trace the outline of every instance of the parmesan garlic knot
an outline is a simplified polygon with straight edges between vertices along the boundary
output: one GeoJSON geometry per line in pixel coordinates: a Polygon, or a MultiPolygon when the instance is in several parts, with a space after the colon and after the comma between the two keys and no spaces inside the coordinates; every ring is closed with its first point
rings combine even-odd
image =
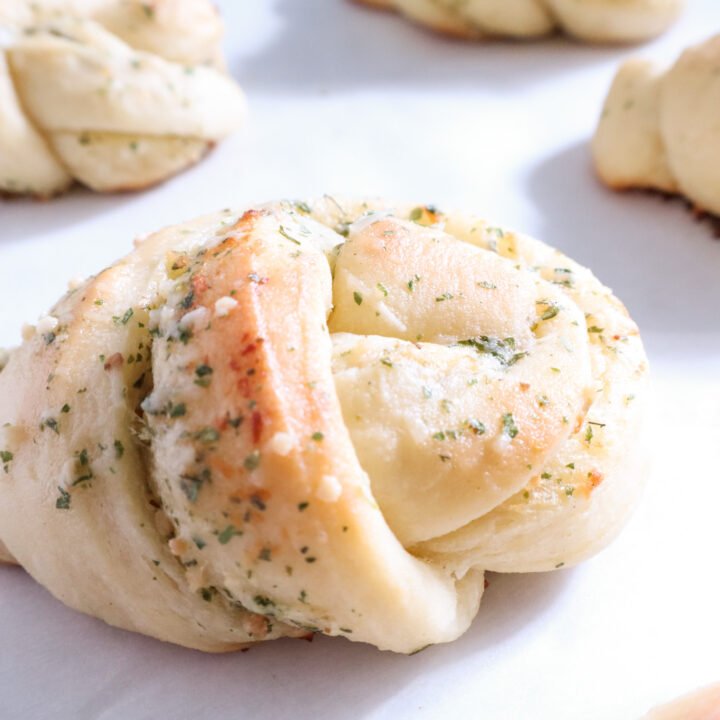
{"type": "Polygon", "coordinates": [[[549,570],[581,561],[605,546],[624,525],[643,485],[645,455],[642,434],[647,366],[637,329],[618,300],[590,272],[541,242],[489,225],[473,215],[326,197],[313,202],[279,202],[238,212],[230,210],[149,235],[124,259],[70,291],[28,336],[0,374],[0,446],[3,456],[0,538],[9,553],[62,601],[110,623],[192,647],[220,652],[274,637],[322,631],[403,653],[460,636],[478,611],[485,571],[526,572],[549,570]]]}
{"type": "Polygon", "coordinates": [[[220,51],[222,24],[211,0],[35,0],[4,0],[0,5],[0,193],[49,197],[65,190],[76,180],[97,191],[135,190],[157,183],[198,161],[215,143],[235,130],[243,118],[245,102],[241,91],[224,70],[220,51]]]}

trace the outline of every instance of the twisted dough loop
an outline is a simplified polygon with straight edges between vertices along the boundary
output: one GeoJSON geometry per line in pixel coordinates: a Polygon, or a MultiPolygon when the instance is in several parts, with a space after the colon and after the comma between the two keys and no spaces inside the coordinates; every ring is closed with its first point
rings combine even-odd
{"type": "Polygon", "coordinates": [[[665,31],[676,20],[687,0],[358,0],[370,5],[397,9],[416,21],[448,34],[469,38],[481,38],[492,36],[527,38],[544,36],[559,28],[580,39],[592,42],[636,42],[648,39],[665,31]]]}
{"type": "Polygon", "coordinates": [[[718,125],[718,98],[720,94],[720,35],[687,49],[670,69],[663,69],[651,62],[635,59],[622,65],[615,78],[606,100],[593,142],[593,152],[597,171],[601,179],[610,186],[620,190],[634,187],[655,189],[684,195],[700,210],[720,215],[720,172],[716,159],[720,141],[718,125]]]}
{"type": "Polygon", "coordinates": [[[75,179],[98,191],[137,189],[161,181],[200,159],[211,146],[236,128],[244,112],[244,100],[238,88],[224,71],[219,51],[223,26],[210,0],[155,0],[148,2],[117,0],[43,0],[31,3],[20,0],[6,0],[0,9],[0,192],[48,196],[64,191],[75,179]]]}
{"type": "Polygon", "coordinates": [[[636,328],[618,301],[589,272],[541,243],[492,227],[475,217],[325,198],[311,205],[280,203],[238,213],[230,211],[162,231],[141,242],[134,252],[61,300],[35,336],[14,352],[0,378],[3,404],[0,443],[7,461],[0,512],[0,538],[23,566],[66,603],[118,625],[192,647],[218,651],[266,638],[317,630],[402,652],[453,639],[466,629],[477,610],[483,588],[483,570],[536,571],[578,562],[601,548],[618,532],[640,493],[644,452],[637,436],[643,414],[646,364],[636,328]]]}

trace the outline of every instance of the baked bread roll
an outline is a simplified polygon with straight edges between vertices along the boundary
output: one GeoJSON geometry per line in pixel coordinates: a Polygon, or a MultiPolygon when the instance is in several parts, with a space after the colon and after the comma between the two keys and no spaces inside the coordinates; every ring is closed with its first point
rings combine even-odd
{"type": "Polygon", "coordinates": [[[0,7],[0,192],[45,197],[64,191],[75,179],[98,191],[134,190],[152,185],[198,161],[214,143],[233,132],[244,115],[244,99],[238,87],[224,71],[220,50],[223,26],[210,0],[38,0],[4,0],[0,7]]]}
{"type": "Polygon", "coordinates": [[[614,189],[646,188],[684,195],[698,210],[720,215],[720,168],[715,159],[720,149],[720,133],[718,99],[720,92],[720,35],[686,50],[669,70],[648,61],[633,59],[622,65],[615,78],[605,103],[593,141],[593,153],[598,174],[603,181],[614,189]]]}
{"type": "Polygon", "coordinates": [[[693,693],[662,707],[656,708],[646,715],[642,720],[720,720],[720,684],[693,693]]]}
{"type": "Polygon", "coordinates": [[[325,198],[309,204],[281,202],[240,212],[226,211],[152,234],[123,259],[65,295],[12,355],[0,376],[0,449],[5,460],[0,508],[0,539],[17,561],[64,603],[113,624],[194,648],[224,652],[263,639],[320,631],[404,653],[460,636],[478,611],[485,570],[532,573],[575,564],[603,548],[626,522],[643,485],[646,457],[641,429],[645,405],[647,364],[637,329],[619,301],[585,269],[539,241],[496,228],[471,215],[325,198]]]}
{"type": "Polygon", "coordinates": [[[595,42],[627,43],[646,40],[662,33],[675,21],[684,7],[686,0],[466,0],[462,2],[455,0],[358,0],[363,3],[380,7],[397,9],[416,21],[448,34],[473,39],[495,36],[530,38],[543,36],[560,29],[581,40],[595,42]]]}

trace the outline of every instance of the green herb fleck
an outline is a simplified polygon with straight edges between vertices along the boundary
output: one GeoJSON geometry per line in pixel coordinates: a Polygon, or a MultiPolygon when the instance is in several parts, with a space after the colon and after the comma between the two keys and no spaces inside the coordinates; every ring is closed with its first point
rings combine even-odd
{"type": "Polygon", "coordinates": [[[468,425],[472,428],[477,435],[482,435],[485,431],[485,427],[483,423],[476,419],[472,419],[468,421],[468,425]]]}
{"type": "Polygon", "coordinates": [[[515,352],[516,347],[514,338],[510,337],[502,339],[485,336],[479,336],[481,337],[458,341],[457,345],[471,347],[481,354],[489,354],[497,359],[506,368],[512,366],[520,359],[526,356],[528,352],[515,352]]]}
{"type": "Polygon", "coordinates": [[[60,494],[56,501],[55,505],[56,509],[64,510],[68,510],[70,508],[71,498],[70,494],[66,490],[59,486],[58,485],[58,489],[60,494]]]}
{"type": "Polygon", "coordinates": [[[519,430],[515,423],[512,413],[505,413],[502,418],[503,433],[507,435],[512,439],[516,437],[519,431],[519,430]]]}
{"type": "Polygon", "coordinates": [[[52,430],[57,434],[59,435],[59,429],[57,420],[53,418],[48,418],[48,419],[44,421],[44,425],[48,427],[52,430]]]}
{"type": "Polygon", "coordinates": [[[252,494],[250,497],[250,501],[253,506],[262,511],[266,510],[266,505],[265,503],[258,494],[252,494]]]}
{"type": "Polygon", "coordinates": [[[233,525],[228,525],[223,531],[218,534],[218,542],[221,544],[225,544],[229,543],[232,537],[242,535],[242,531],[236,530],[233,525]]]}
{"type": "Polygon", "coordinates": [[[195,502],[197,498],[202,485],[211,481],[211,476],[209,468],[205,468],[197,475],[182,475],[180,481],[180,488],[186,496],[191,502],[195,502]]]}
{"type": "Polygon", "coordinates": [[[211,444],[218,441],[220,438],[220,434],[217,429],[209,426],[193,433],[192,437],[197,440],[198,440],[204,444],[211,444]]]}
{"type": "Polygon", "coordinates": [[[186,414],[186,405],[183,403],[178,403],[171,408],[169,415],[171,418],[175,418],[183,416],[186,414]]]}
{"type": "Polygon", "coordinates": [[[253,598],[253,602],[257,605],[261,607],[266,607],[275,606],[275,602],[269,598],[261,595],[257,595],[253,598]]]}
{"type": "Polygon", "coordinates": [[[284,226],[280,225],[279,229],[279,233],[284,237],[292,242],[297,245],[301,245],[301,242],[292,236],[284,226]]]}
{"type": "Polygon", "coordinates": [[[4,451],[0,451],[0,461],[2,461],[4,473],[9,473],[9,463],[14,457],[13,453],[7,450],[2,450],[4,451]]]}
{"type": "Polygon", "coordinates": [[[195,372],[197,377],[194,381],[196,385],[203,387],[207,387],[210,383],[213,372],[213,368],[205,364],[201,364],[196,367],[195,372]]]}
{"type": "Polygon", "coordinates": [[[260,462],[260,451],[256,449],[249,455],[245,459],[243,464],[245,468],[250,471],[255,470],[259,466],[260,462]]]}

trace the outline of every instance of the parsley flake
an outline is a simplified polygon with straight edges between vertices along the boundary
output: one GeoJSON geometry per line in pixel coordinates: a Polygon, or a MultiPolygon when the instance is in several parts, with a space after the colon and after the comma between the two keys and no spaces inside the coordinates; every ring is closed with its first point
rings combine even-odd
{"type": "Polygon", "coordinates": [[[245,459],[243,464],[245,468],[250,471],[255,470],[259,466],[260,462],[260,451],[256,449],[249,455],[245,459]]]}
{"type": "Polygon", "coordinates": [[[59,486],[58,485],[58,489],[60,494],[56,501],[56,509],[64,510],[68,510],[70,508],[71,498],[70,494],[66,490],[59,486]]]}
{"type": "Polygon", "coordinates": [[[503,433],[510,437],[512,439],[516,437],[519,432],[519,430],[515,423],[512,413],[505,413],[502,418],[503,433]]]}

